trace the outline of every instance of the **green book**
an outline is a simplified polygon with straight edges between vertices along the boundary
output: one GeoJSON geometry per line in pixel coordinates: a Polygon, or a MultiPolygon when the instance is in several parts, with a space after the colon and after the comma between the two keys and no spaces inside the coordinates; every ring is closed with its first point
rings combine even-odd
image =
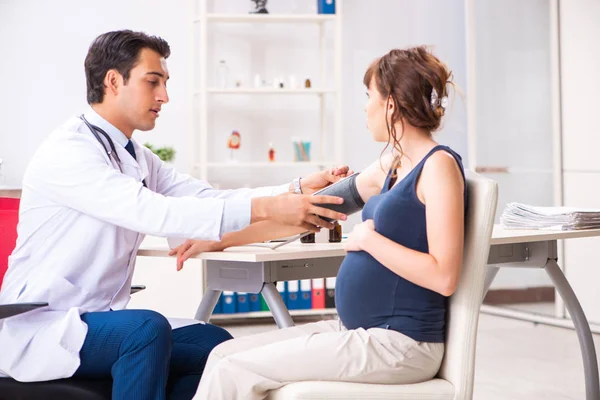
{"type": "Polygon", "coordinates": [[[261,293],[260,299],[261,303],[261,311],[269,311],[269,308],[264,298],[261,293]]]}

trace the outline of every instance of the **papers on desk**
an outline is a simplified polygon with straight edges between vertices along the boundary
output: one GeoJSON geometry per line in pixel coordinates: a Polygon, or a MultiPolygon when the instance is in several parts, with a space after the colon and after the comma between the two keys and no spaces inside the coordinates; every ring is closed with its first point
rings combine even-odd
{"type": "Polygon", "coordinates": [[[508,203],[505,208],[501,216],[500,221],[503,227],[509,229],[533,229],[556,230],[570,230],[593,229],[600,228],[600,209],[591,209],[567,207],[541,207],[531,206],[520,203],[508,203]]]}

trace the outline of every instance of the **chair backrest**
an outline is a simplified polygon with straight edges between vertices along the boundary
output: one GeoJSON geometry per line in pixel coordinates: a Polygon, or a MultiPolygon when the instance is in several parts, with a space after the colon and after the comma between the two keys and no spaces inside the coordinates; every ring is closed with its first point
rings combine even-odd
{"type": "Polygon", "coordinates": [[[0,198],[0,287],[8,266],[8,258],[14,249],[16,244],[17,234],[19,199],[9,198],[0,198]]]}
{"type": "Polygon", "coordinates": [[[484,283],[490,244],[497,204],[498,190],[497,183],[474,173],[466,170],[468,205],[465,221],[465,233],[463,263],[460,279],[456,292],[450,297],[446,341],[445,356],[438,376],[452,383],[455,388],[455,400],[472,398],[473,388],[476,340],[479,312],[482,301],[484,283]]]}

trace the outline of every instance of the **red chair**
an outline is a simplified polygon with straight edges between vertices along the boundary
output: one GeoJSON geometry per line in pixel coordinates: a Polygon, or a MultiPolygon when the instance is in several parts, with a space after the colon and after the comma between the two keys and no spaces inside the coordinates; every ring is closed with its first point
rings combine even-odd
{"type": "Polygon", "coordinates": [[[9,198],[0,198],[0,285],[8,267],[8,257],[12,252],[15,247],[17,236],[16,228],[18,220],[18,212],[20,201],[19,199],[9,198]]]}

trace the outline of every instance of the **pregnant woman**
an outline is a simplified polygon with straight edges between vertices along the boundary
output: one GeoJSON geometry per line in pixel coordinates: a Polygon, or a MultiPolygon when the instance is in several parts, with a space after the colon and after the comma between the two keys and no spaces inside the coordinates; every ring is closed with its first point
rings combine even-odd
{"type": "MultiPolygon", "coordinates": [[[[439,128],[447,106],[451,74],[443,63],[423,46],[404,50],[393,50],[373,62],[366,71],[364,78],[368,99],[365,107],[368,129],[375,141],[385,143],[391,148],[353,180],[365,205],[362,214],[363,222],[355,226],[345,245],[347,254],[338,273],[336,287],[336,303],[339,319],[314,323],[236,339],[222,343],[212,351],[195,398],[216,400],[245,399],[264,399],[270,391],[292,382],[315,380],[385,384],[409,384],[428,380],[435,376],[443,359],[447,299],[456,289],[462,263],[466,193],[461,157],[449,148],[438,144],[431,135],[439,128]]],[[[239,232],[226,235],[220,243],[195,242],[189,241],[177,249],[179,265],[190,256],[199,252],[289,235],[295,232],[272,225],[259,223],[239,232]]]]}

